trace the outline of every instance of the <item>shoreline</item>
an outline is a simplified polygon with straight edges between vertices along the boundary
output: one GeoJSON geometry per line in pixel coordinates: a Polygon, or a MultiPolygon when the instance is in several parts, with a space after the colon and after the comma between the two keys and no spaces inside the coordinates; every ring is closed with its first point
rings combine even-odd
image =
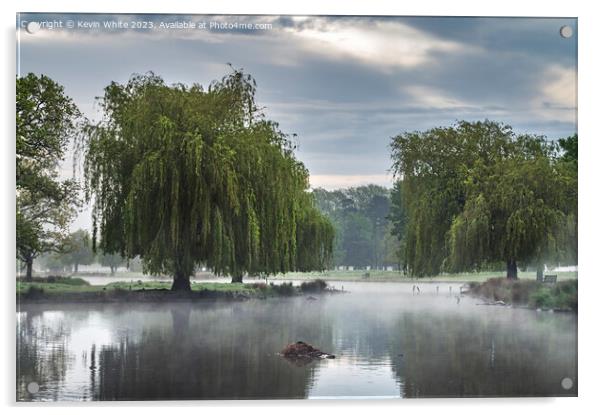
{"type": "Polygon", "coordinates": [[[243,301],[253,299],[259,299],[306,296],[311,300],[313,295],[326,294],[345,293],[344,289],[338,289],[339,284],[370,283],[434,285],[460,285],[460,293],[482,300],[481,305],[528,308],[533,310],[546,311],[550,310],[558,312],[577,311],[577,279],[564,280],[554,284],[540,283],[530,279],[508,280],[504,277],[492,278],[482,282],[476,281],[417,279],[371,279],[304,279],[284,278],[265,281],[249,279],[244,283],[236,283],[192,280],[191,291],[171,291],[171,281],[152,280],[124,281],[113,282],[103,285],[92,285],[83,278],[53,277],[50,279],[38,278],[31,282],[17,280],[16,302],[20,304],[35,303],[148,303],[215,301],[243,301]]]}
{"type": "Polygon", "coordinates": [[[271,294],[267,295],[212,291],[207,290],[199,291],[181,292],[157,289],[149,289],[151,290],[117,291],[79,292],[56,293],[16,294],[17,304],[48,304],[69,303],[78,304],[99,303],[112,304],[190,302],[230,302],[254,300],[264,300],[282,298],[294,298],[305,297],[309,300],[315,300],[315,296],[341,294],[345,291],[330,289],[315,293],[307,293],[300,291],[290,294],[271,294]]]}
{"type": "Polygon", "coordinates": [[[536,311],[569,312],[578,313],[578,279],[566,280],[555,283],[548,283],[529,280],[508,280],[504,278],[493,278],[482,283],[471,283],[469,289],[466,294],[484,301],[481,305],[488,306],[498,306],[530,309],[536,311]]]}
{"type": "Polygon", "coordinates": [[[16,302],[21,304],[28,303],[126,303],[130,302],[147,303],[179,302],[184,301],[243,301],[253,299],[308,296],[324,294],[334,294],[344,292],[329,286],[326,282],[319,280],[308,281],[296,286],[291,283],[274,284],[256,283],[221,283],[209,282],[201,283],[193,282],[190,291],[171,291],[171,282],[146,281],[130,282],[115,282],[105,285],[91,285],[86,281],[80,278],[67,278],[61,277],[49,281],[17,282],[16,302]]]}
{"type": "MultiPolygon", "coordinates": [[[[396,283],[457,283],[461,284],[478,282],[483,283],[492,278],[501,278],[505,276],[503,271],[486,272],[478,272],[454,274],[442,274],[432,277],[411,278],[396,271],[370,271],[358,270],[356,271],[338,271],[307,273],[297,273],[279,274],[268,278],[267,283],[286,282],[307,282],[319,279],[328,282],[368,282],[383,283],[387,282],[396,283]]],[[[167,284],[172,282],[172,277],[153,275],[147,275],[137,272],[119,272],[115,275],[109,275],[101,273],[84,271],[76,274],[58,274],[57,278],[79,278],[89,281],[91,285],[98,286],[104,285],[114,282],[130,283],[145,282],[153,282],[167,284]]],[[[207,272],[201,272],[190,278],[192,283],[230,284],[230,278],[221,277],[207,272]]],[[[558,282],[578,279],[578,271],[548,271],[558,277],[558,282]]],[[[527,271],[519,273],[519,281],[536,281],[535,272],[527,271]]],[[[265,278],[245,276],[243,284],[255,284],[266,283],[265,278]]],[[[52,275],[40,274],[39,279],[52,277],[52,275]]],[[[19,277],[17,281],[25,281],[19,277]]]]}
{"type": "MultiPolygon", "coordinates": [[[[119,290],[102,291],[80,292],[21,294],[17,294],[16,298],[18,303],[22,304],[75,303],[114,303],[127,304],[128,302],[145,303],[157,303],[201,301],[244,301],[252,299],[264,299],[268,298],[267,296],[249,295],[233,292],[224,292],[204,290],[200,291],[178,292],[165,289],[150,289],[146,290],[123,291],[119,290]]],[[[295,294],[294,296],[299,296],[303,294],[295,294]]]]}

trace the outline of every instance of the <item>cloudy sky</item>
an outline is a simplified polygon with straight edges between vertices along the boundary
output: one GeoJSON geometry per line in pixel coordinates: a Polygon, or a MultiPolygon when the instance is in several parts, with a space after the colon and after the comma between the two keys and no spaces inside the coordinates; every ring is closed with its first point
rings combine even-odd
{"type": "Polygon", "coordinates": [[[481,120],[486,118],[511,124],[516,131],[540,134],[555,139],[576,133],[577,19],[519,18],[228,16],[22,14],[17,16],[18,38],[18,73],[44,73],[64,85],[66,91],[89,118],[100,118],[93,100],[110,81],[126,82],[132,73],[154,72],[170,83],[178,82],[207,84],[229,72],[227,62],[253,75],[258,83],[257,99],[269,118],[279,122],[283,131],[297,134],[298,156],[310,170],[312,185],[331,189],[369,183],[391,186],[388,144],[391,137],[401,132],[449,125],[458,120],[481,120]],[[106,29],[104,25],[120,23],[145,25],[143,29],[123,28],[106,29]],[[574,30],[571,38],[560,37],[560,28],[566,24],[574,30]],[[29,22],[39,22],[41,28],[33,34],[24,29],[29,22]],[[169,24],[195,22],[196,28],[170,28],[169,24]]]}

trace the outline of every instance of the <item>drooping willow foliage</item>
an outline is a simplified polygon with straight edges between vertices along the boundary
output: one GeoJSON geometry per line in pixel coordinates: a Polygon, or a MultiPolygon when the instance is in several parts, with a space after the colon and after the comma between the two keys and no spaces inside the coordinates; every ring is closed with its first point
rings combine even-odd
{"type": "Polygon", "coordinates": [[[244,274],[270,274],[295,270],[324,270],[331,258],[334,231],[331,225],[317,210],[309,192],[308,172],[302,163],[295,159],[293,145],[286,135],[279,131],[277,124],[266,119],[255,104],[255,81],[236,69],[220,81],[212,83],[206,90],[196,84],[190,87],[180,84],[169,86],[159,77],[152,74],[134,76],[124,85],[113,83],[106,88],[101,103],[105,118],[103,122],[88,127],[86,132],[84,173],[88,198],[93,198],[94,239],[99,236],[102,252],[118,252],[130,258],[140,254],[146,272],[174,275],[174,289],[188,289],[190,277],[198,264],[204,264],[218,274],[231,275],[234,281],[241,281],[244,274]]]}
{"type": "Polygon", "coordinates": [[[538,136],[515,134],[510,127],[493,122],[461,122],[449,128],[436,128],[425,132],[403,133],[392,140],[393,171],[402,179],[405,206],[408,217],[404,241],[405,247],[404,258],[410,272],[417,276],[435,275],[443,271],[455,272],[478,270],[482,265],[506,262],[509,277],[516,277],[517,262],[528,263],[540,263],[544,260],[557,261],[571,256],[572,246],[576,247],[577,174],[575,169],[561,158],[557,146],[538,136]]]}

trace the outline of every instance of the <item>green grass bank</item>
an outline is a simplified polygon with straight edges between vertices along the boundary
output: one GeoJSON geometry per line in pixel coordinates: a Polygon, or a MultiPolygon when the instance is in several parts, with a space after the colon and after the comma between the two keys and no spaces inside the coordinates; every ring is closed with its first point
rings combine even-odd
{"type": "Polygon", "coordinates": [[[90,285],[85,279],[68,277],[50,277],[48,278],[36,278],[30,282],[17,279],[16,292],[18,301],[29,302],[91,302],[158,301],[214,299],[241,300],[255,298],[262,299],[270,297],[286,297],[310,294],[333,293],[337,291],[330,288],[325,281],[319,280],[306,281],[299,286],[294,286],[290,283],[275,284],[271,283],[255,282],[250,283],[192,282],[191,286],[192,292],[174,292],[170,290],[171,282],[162,281],[115,282],[104,285],[90,285]]]}

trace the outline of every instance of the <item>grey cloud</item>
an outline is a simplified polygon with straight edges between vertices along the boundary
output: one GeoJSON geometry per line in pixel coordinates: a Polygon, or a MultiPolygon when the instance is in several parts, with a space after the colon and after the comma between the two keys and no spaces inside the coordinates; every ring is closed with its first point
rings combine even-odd
{"type": "MultiPolygon", "coordinates": [[[[271,31],[241,31],[219,34],[211,33],[195,36],[152,36],[147,33],[96,33],[95,38],[28,40],[21,47],[21,72],[45,73],[59,81],[82,109],[93,116],[93,100],[110,81],[125,82],[133,72],[141,73],[151,70],[160,75],[168,82],[201,83],[205,85],[228,72],[226,61],[252,74],[258,81],[258,102],[266,107],[266,116],[280,122],[284,132],[297,133],[300,147],[298,155],[314,175],[383,175],[390,167],[388,145],[391,137],[405,130],[421,130],[451,124],[460,119],[476,120],[487,118],[512,124],[517,131],[544,134],[551,138],[563,137],[576,131],[576,123],[542,116],[546,109],[557,111],[570,110],[572,105],[548,101],[542,96],[541,85],[547,69],[553,64],[576,71],[576,40],[561,39],[557,31],[559,24],[576,24],[575,19],[497,19],[392,17],[313,17],[303,20],[287,16],[234,16],[241,21],[249,22],[270,20],[276,29],[271,31]],[[313,28],[328,29],[327,23],[353,24],[380,21],[399,22],[436,38],[451,40],[465,46],[462,50],[430,52],[429,60],[418,66],[384,70],[380,62],[359,61],[348,57],[329,56],[307,48],[294,33],[313,28]],[[416,89],[427,91],[427,97],[416,96],[416,89]],[[541,109],[533,108],[533,102],[541,102],[541,109]]],[[[224,20],[233,16],[184,16],[142,15],[137,17],[158,21],[213,18],[224,20]]],[[[64,15],[34,15],[39,19],[59,18],[64,15]]],[[[93,15],[107,20],[112,15],[93,15]]],[[[83,20],[91,15],[79,15],[83,20]]]]}

